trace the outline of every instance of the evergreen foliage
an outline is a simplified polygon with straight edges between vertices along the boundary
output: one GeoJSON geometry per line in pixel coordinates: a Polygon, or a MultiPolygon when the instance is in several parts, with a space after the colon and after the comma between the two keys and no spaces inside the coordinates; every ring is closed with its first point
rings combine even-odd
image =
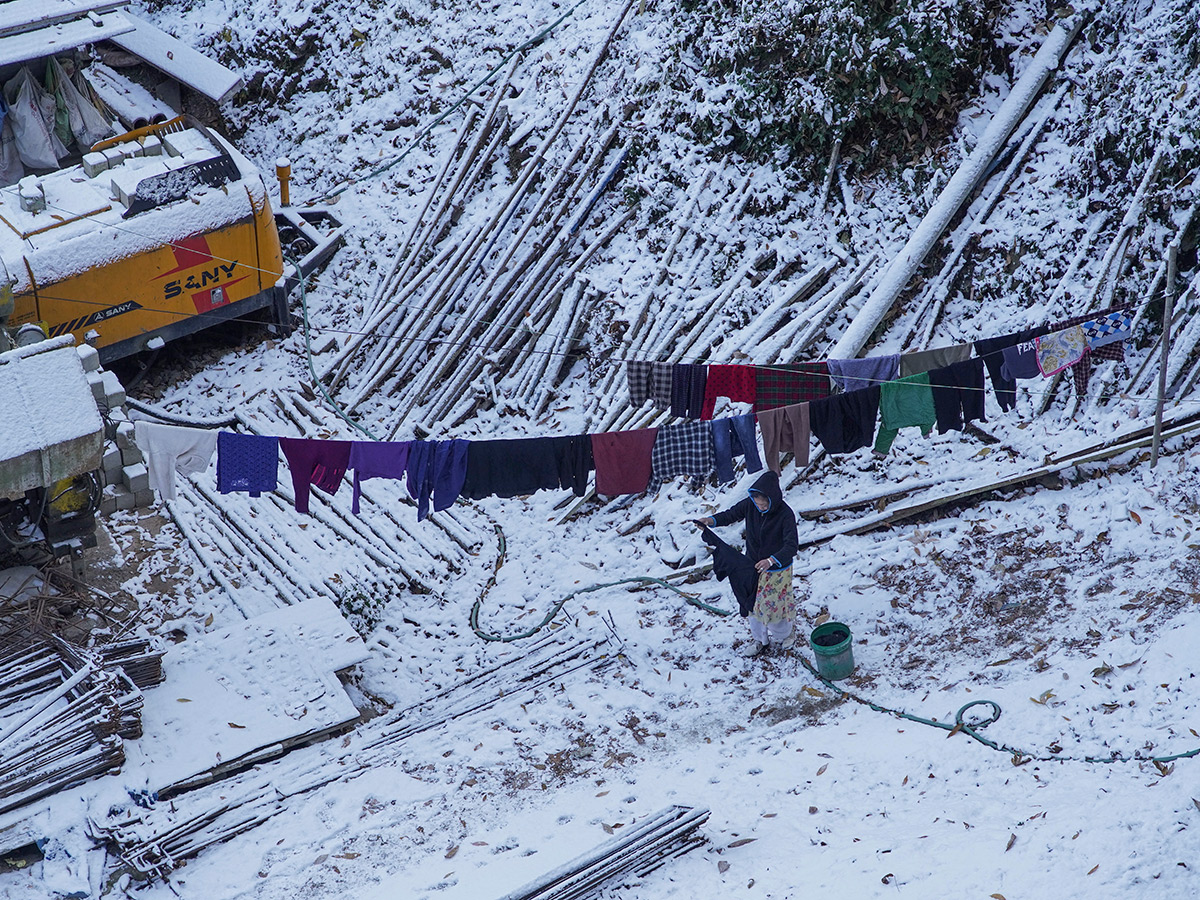
{"type": "Polygon", "coordinates": [[[994,13],[982,0],[682,0],[679,52],[697,56],[702,75],[692,127],[698,138],[753,157],[778,156],[797,161],[824,159],[841,137],[845,154],[866,161],[907,148],[933,134],[941,136],[956,120],[949,113],[976,88],[979,72],[991,46],[988,26],[994,13]]]}

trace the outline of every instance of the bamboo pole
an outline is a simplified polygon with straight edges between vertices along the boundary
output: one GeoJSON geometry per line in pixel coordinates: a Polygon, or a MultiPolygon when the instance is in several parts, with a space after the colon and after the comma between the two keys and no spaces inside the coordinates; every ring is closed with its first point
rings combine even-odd
{"type": "Polygon", "coordinates": [[[401,268],[409,263],[408,253],[422,227],[423,221],[434,199],[438,194],[460,151],[466,136],[474,126],[479,111],[477,107],[470,106],[457,133],[455,141],[450,147],[432,185],[426,192],[425,201],[413,222],[406,237],[396,252],[393,264],[388,272],[380,280],[372,294],[369,314],[377,308],[384,296],[392,287],[393,280],[402,277],[401,268]]]}
{"type": "Polygon", "coordinates": [[[848,328],[828,354],[833,358],[852,358],[858,355],[975,188],[995,158],[1039,95],[1053,70],[1058,67],[1085,21],[1086,15],[1076,15],[1055,27],[990,122],[975,149],[950,179],[938,198],[899,253],[892,259],[880,281],[848,328]]]}
{"type": "Polygon", "coordinates": [[[1170,330],[1175,291],[1175,283],[1177,276],[1177,257],[1179,245],[1173,242],[1168,248],[1165,302],[1163,317],[1163,336],[1153,438],[1151,456],[1151,469],[1155,468],[1158,460],[1161,437],[1163,409],[1165,401],[1167,368],[1170,351],[1170,330]]]}

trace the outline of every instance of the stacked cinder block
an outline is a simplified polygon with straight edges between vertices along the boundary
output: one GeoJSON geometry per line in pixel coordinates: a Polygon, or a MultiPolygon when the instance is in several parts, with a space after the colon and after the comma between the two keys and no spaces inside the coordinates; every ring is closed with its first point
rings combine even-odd
{"type": "Polygon", "coordinates": [[[103,490],[100,508],[101,514],[107,515],[116,511],[147,507],[153,504],[154,496],[149,486],[148,472],[143,455],[134,442],[134,427],[124,408],[126,397],[125,391],[114,374],[101,368],[98,351],[85,343],[77,348],[88,381],[106,422],[106,443],[102,463],[103,490]]]}

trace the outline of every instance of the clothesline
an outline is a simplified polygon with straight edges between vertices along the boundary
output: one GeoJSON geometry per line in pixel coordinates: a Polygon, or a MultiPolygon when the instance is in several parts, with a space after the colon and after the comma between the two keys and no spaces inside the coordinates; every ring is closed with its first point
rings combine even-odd
{"type": "MultiPolygon", "coordinates": [[[[829,362],[776,367],[666,365],[671,381],[686,412],[701,410],[708,404],[708,371],[727,392],[752,391],[756,412],[628,431],[502,440],[387,441],[341,441],[249,435],[138,421],[136,438],[145,455],[153,485],[164,499],[174,498],[176,473],[195,474],[206,470],[216,452],[218,489],[223,493],[246,492],[254,496],[277,488],[280,452],[290,471],[297,511],[306,513],[312,486],[333,496],[352,470],[352,511],[360,513],[361,482],[376,477],[406,482],[420,521],[432,510],[443,511],[459,499],[526,496],[540,490],[570,490],[582,497],[594,471],[596,492],[608,496],[655,490],[667,479],[683,475],[733,482],[735,458],[742,457],[749,473],[764,467],[757,444],[760,433],[767,466],[779,473],[781,453],[792,452],[798,466],[808,465],[812,435],[831,453],[850,453],[875,441],[875,452],[886,455],[900,427],[919,426],[926,435],[936,423],[940,432],[963,429],[968,422],[984,418],[982,393],[985,356],[995,359],[1000,350],[985,346],[983,355],[971,357],[972,344],[906,355],[935,363],[949,351],[952,363],[905,376],[884,379],[835,365],[841,378],[871,381],[869,386],[832,394],[829,362]],[[793,390],[809,391],[809,401],[787,402],[793,390]],[[692,377],[704,369],[703,387],[692,377]],[[876,437],[876,417],[882,420],[876,437]]],[[[1122,347],[1130,326],[1128,314],[1118,313],[1112,327],[1092,335],[1094,346],[1084,346],[1078,356],[1053,350],[1059,370],[1122,347]]],[[[989,366],[1001,406],[1006,409],[1003,390],[1015,391],[1015,380],[1023,374],[989,366]]],[[[894,365],[899,376],[901,355],[855,361],[867,366],[894,365]]],[[[1017,348],[1030,333],[1022,332],[990,340],[1017,348]]],[[[1041,351],[1041,337],[1063,333],[1043,325],[1031,346],[1041,351]]],[[[1079,320],[1065,326],[1085,335],[1079,320]]],[[[1020,362],[1004,353],[1004,366],[1020,362]]],[[[1039,355],[1040,375],[1048,373],[1039,355]]]]}
{"type": "MultiPolygon", "coordinates": [[[[986,365],[1002,409],[1015,405],[1015,380],[1040,375],[1047,377],[1072,367],[1078,393],[1085,394],[1093,360],[1123,360],[1123,341],[1130,336],[1132,318],[1126,305],[1108,309],[1002,336],[909,353],[783,365],[663,363],[629,360],[627,374],[631,400],[636,407],[651,399],[658,408],[669,408],[679,418],[709,418],[719,396],[753,404],[756,411],[790,403],[823,399],[840,389],[845,392],[893,383],[912,386],[905,378],[925,372],[933,373],[970,360],[986,365]],[[765,400],[757,395],[759,383],[769,389],[765,400]],[[715,375],[720,384],[710,386],[706,379],[715,375]]],[[[983,393],[983,384],[955,384],[959,391],[983,393]]]]}
{"type": "Polygon", "coordinates": [[[307,513],[311,487],[333,496],[349,476],[352,483],[352,512],[360,513],[361,482],[374,477],[406,482],[409,496],[417,502],[418,520],[449,507],[459,499],[526,496],[541,490],[570,490],[582,497],[594,471],[596,493],[608,496],[641,493],[679,475],[707,477],[715,473],[724,484],[735,480],[734,459],[743,456],[750,473],[762,469],[753,414],[703,422],[619,432],[501,440],[385,441],[347,441],[251,435],[142,421],[136,423],[135,438],[145,457],[151,484],[164,500],[175,498],[175,476],[205,472],[217,454],[217,487],[221,493],[243,492],[255,497],[278,488],[281,452],[289,468],[297,512],[307,513]]]}

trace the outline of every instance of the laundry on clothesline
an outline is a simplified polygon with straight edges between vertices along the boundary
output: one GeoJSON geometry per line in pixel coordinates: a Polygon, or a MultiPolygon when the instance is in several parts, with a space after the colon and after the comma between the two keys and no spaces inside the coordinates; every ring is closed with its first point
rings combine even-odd
{"type": "Polygon", "coordinates": [[[206,471],[217,448],[217,434],[209,430],[139,421],[134,424],[135,442],[145,458],[149,479],[150,487],[158,491],[163,501],[176,498],[175,479],[177,473],[181,475],[197,474],[206,471]]]}
{"type": "Polygon", "coordinates": [[[809,403],[801,403],[765,411],[758,414],[758,423],[762,436],[767,469],[781,474],[780,453],[793,452],[796,467],[803,468],[809,465],[811,436],[809,403]]]}
{"type": "Polygon", "coordinates": [[[951,430],[962,431],[967,423],[977,420],[985,420],[984,367],[982,359],[970,358],[927,372],[930,380],[939,435],[951,430]]]}
{"type": "Polygon", "coordinates": [[[875,386],[832,396],[809,403],[809,417],[812,434],[820,441],[827,453],[834,454],[850,453],[870,445],[874,436],[876,419],[879,411],[880,387],[875,386]]]}
{"type": "Polygon", "coordinates": [[[279,437],[251,435],[230,432],[219,432],[217,439],[217,478],[218,490],[223,494],[238,492],[248,492],[251,497],[258,497],[262,493],[276,490],[278,481],[279,437]]]}
{"type": "MultiPolygon", "coordinates": [[[[712,420],[712,428],[714,451],[714,464],[718,482],[725,484],[735,481],[734,459],[739,456],[744,458],[747,473],[759,472],[764,466],[759,455],[755,418],[752,413],[738,416],[712,420]]],[[[807,455],[807,444],[804,453],[807,455]]]]}
{"type": "Polygon", "coordinates": [[[880,386],[879,406],[881,423],[874,445],[874,453],[887,456],[900,429],[907,427],[920,427],[923,436],[928,436],[936,422],[936,415],[929,373],[921,373],[901,379],[890,381],[880,386]]]}
{"type": "Polygon", "coordinates": [[[1070,367],[1078,396],[1085,395],[1093,365],[1100,361],[1121,360],[1133,325],[1129,312],[1115,308],[997,337],[899,355],[774,365],[732,364],[711,365],[628,361],[627,370],[631,401],[671,410],[684,421],[672,425],[618,432],[497,440],[336,441],[239,434],[141,422],[135,427],[156,489],[165,500],[174,497],[176,475],[206,471],[215,446],[219,492],[246,492],[253,496],[277,489],[280,452],[287,461],[297,512],[308,513],[312,488],[331,498],[352,471],[352,512],[360,514],[362,482],[373,478],[405,481],[420,520],[463,499],[511,498],[548,490],[566,490],[583,497],[593,474],[596,494],[612,496],[657,490],[668,480],[679,476],[733,482],[739,458],[749,474],[766,467],[778,475],[783,454],[791,453],[798,468],[809,466],[814,437],[829,454],[851,453],[874,444],[876,453],[888,454],[900,428],[919,427],[924,434],[964,429],[968,423],[985,419],[985,367],[1002,410],[1015,407],[1017,379],[1051,376],[1070,367]],[[712,418],[719,397],[754,407],[752,413],[712,418]]]}
{"type": "Polygon", "coordinates": [[[755,413],[799,403],[820,400],[830,396],[831,390],[828,365],[824,361],[813,363],[783,364],[776,366],[754,366],[756,385],[755,413]]]}
{"type": "Polygon", "coordinates": [[[1082,359],[1088,348],[1085,334],[1081,326],[1077,325],[1036,338],[1037,352],[1037,364],[1042,374],[1048,377],[1076,364],[1082,359]]]}
{"type": "Polygon", "coordinates": [[[279,445],[288,463],[293,486],[295,507],[298,512],[309,513],[310,486],[315,486],[327,494],[332,495],[336,493],[342,482],[349,465],[351,442],[292,438],[279,438],[279,445]]]}
{"type": "Polygon", "coordinates": [[[899,377],[904,377],[946,367],[970,359],[972,355],[972,346],[969,342],[954,345],[903,354],[900,356],[899,377]]]}
{"type": "Polygon", "coordinates": [[[395,441],[373,442],[354,441],[351,446],[349,461],[349,467],[354,470],[352,485],[352,513],[360,514],[361,482],[372,478],[382,478],[398,480],[406,475],[411,441],[395,441]]]}
{"type": "MultiPolygon", "coordinates": [[[[673,363],[627,361],[626,368],[631,402],[637,407],[650,400],[657,409],[670,409],[677,419],[712,419],[719,398],[728,398],[730,402],[751,404],[755,413],[826,398],[836,391],[846,392],[944,368],[973,359],[979,360],[988,372],[998,404],[1004,412],[1016,407],[1016,380],[1051,376],[1066,368],[1082,366],[1076,383],[1086,386],[1089,367],[1082,363],[1086,354],[1130,338],[1133,318],[1124,308],[1113,308],[1027,329],[1012,334],[907,353],[776,365],[673,363]]],[[[1113,353],[1096,359],[1118,359],[1113,353]]],[[[974,389],[959,385],[960,391],[974,389]]]]}
{"type": "Polygon", "coordinates": [[[899,354],[849,359],[829,359],[827,363],[831,380],[836,387],[844,393],[896,380],[899,376],[900,362],[899,354]]]}
{"type": "Polygon", "coordinates": [[[708,369],[706,365],[678,364],[673,367],[671,395],[671,413],[678,418],[701,419],[704,405],[708,369]]]}
{"type": "Polygon", "coordinates": [[[718,398],[724,397],[734,402],[755,404],[757,395],[755,367],[744,365],[709,365],[704,398],[700,419],[712,419],[718,398]]]}

